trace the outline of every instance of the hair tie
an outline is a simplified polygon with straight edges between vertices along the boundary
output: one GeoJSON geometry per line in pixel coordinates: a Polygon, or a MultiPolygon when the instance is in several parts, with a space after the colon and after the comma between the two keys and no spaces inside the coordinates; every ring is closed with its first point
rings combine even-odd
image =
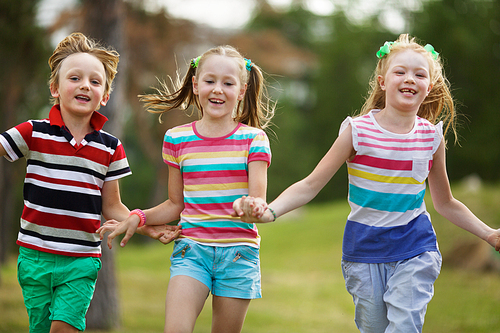
{"type": "Polygon", "coordinates": [[[436,60],[437,60],[437,59],[439,55],[439,53],[435,51],[433,46],[430,44],[428,44],[424,46],[424,49],[432,54],[433,59],[436,60]]]}
{"type": "Polygon", "coordinates": [[[251,70],[253,66],[253,64],[251,60],[249,59],[244,58],[245,62],[246,68],[248,71],[252,71],[251,70]]]}
{"type": "Polygon", "coordinates": [[[391,46],[396,43],[394,42],[392,42],[386,41],[383,46],[381,46],[379,50],[376,54],[379,59],[383,59],[382,58],[390,53],[391,46]]]}
{"type": "Polygon", "coordinates": [[[192,68],[196,68],[198,67],[201,56],[199,56],[197,57],[192,59],[190,63],[192,68]]]}

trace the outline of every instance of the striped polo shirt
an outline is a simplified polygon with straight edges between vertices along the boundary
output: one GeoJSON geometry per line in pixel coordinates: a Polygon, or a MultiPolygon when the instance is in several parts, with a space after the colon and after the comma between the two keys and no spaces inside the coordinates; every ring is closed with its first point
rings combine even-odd
{"type": "Polygon", "coordinates": [[[417,116],[412,131],[406,134],[396,134],[383,129],[377,122],[374,115],[381,110],[372,110],[369,114],[352,119],[348,117],[341,126],[341,132],[350,124],[352,128],[352,141],[356,154],[353,160],[347,162],[349,181],[349,191],[348,200],[351,207],[345,230],[343,244],[343,259],[349,261],[372,263],[383,263],[407,259],[427,251],[437,251],[437,240],[424,200],[426,185],[425,181],[432,166],[433,156],[442,141],[442,123],[435,125],[417,116]]]}
{"type": "Polygon", "coordinates": [[[12,162],[24,157],[27,161],[27,169],[24,184],[24,207],[21,218],[17,244],[21,246],[45,252],[69,256],[82,256],[101,257],[100,236],[94,232],[99,228],[102,209],[101,190],[105,181],[112,181],[131,174],[124,150],[119,140],[111,135],[101,130],[108,118],[95,111],[90,121],[94,131],[86,135],[83,141],[78,145],[64,124],[58,104],[50,110],[48,119],[27,121],[1,134],[0,142],[7,152],[6,158],[12,162]]]}
{"type": "Polygon", "coordinates": [[[234,200],[248,194],[248,163],[255,161],[264,161],[270,164],[271,156],[269,141],[264,131],[240,123],[232,132],[223,137],[212,138],[204,137],[197,132],[195,122],[179,126],[167,131],[164,138],[163,149],[163,159],[169,165],[181,170],[183,181],[184,209],[181,214],[180,223],[182,227],[181,237],[189,238],[202,244],[218,246],[247,245],[259,248],[260,238],[256,225],[241,222],[239,218],[231,217],[232,207],[234,200]]]}

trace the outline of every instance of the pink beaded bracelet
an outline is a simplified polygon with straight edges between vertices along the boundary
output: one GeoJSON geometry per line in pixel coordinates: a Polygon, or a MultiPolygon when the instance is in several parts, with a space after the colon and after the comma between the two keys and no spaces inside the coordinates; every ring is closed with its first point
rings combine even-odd
{"type": "Polygon", "coordinates": [[[133,215],[137,215],[140,219],[140,221],[138,227],[139,228],[145,225],[146,221],[146,216],[144,212],[140,209],[135,209],[130,212],[129,216],[133,215]]]}

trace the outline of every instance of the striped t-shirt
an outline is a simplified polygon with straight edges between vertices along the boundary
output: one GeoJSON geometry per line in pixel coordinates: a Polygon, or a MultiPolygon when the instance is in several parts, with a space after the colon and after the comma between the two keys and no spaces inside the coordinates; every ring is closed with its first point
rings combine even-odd
{"type": "Polygon", "coordinates": [[[407,259],[426,251],[437,251],[437,240],[424,200],[426,185],[425,181],[432,166],[433,156],[442,141],[442,123],[435,125],[417,116],[412,131],[406,134],[396,134],[383,129],[377,122],[374,116],[380,110],[372,110],[369,114],[352,119],[348,117],[341,126],[341,132],[350,124],[352,128],[352,141],[356,154],[353,160],[347,162],[349,178],[349,192],[348,199],[351,209],[345,229],[343,244],[343,259],[349,261],[372,263],[383,263],[407,259]]]}
{"type": "Polygon", "coordinates": [[[248,194],[248,164],[253,161],[264,161],[270,164],[271,156],[269,141],[264,131],[240,123],[232,132],[223,137],[204,137],[197,132],[195,122],[179,126],[167,131],[164,138],[163,149],[163,159],[169,165],[181,170],[183,181],[184,209],[181,214],[180,223],[182,227],[181,237],[189,238],[202,244],[218,246],[247,245],[255,247],[260,246],[260,238],[256,225],[241,222],[239,218],[231,217],[232,207],[234,200],[248,194]]]}
{"type": "Polygon", "coordinates": [[[99,228],[102,208],[101,190],[105,181],[112,181],[131,174],[124,150],[119,140],[113,136],[101,130],[107,118],[97,112],[92,113],[91,124],[95,131],[86,135],[83,141],[78,145],[64,124],[58,104],[51,109],[48,119],[27,121],[1,134],[0,142],[7,152],[6,158],[12,162],[24,157],[27,161],[27,169],[24,184],[24,207],[21,218],[17,244],[21,246],[45,252],[69,256],[86,256],[101,257],[100,236],[94,232],[99,228]]]}

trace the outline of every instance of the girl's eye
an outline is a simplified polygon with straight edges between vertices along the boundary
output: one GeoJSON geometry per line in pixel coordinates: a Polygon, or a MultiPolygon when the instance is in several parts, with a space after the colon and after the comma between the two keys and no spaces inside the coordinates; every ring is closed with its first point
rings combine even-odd
{"type": "Polygon", "coordinates": [[[212,80],[206,80],[205,82],[210,84],[215,82],[212,80]]]}
{"type": "Polygon", "coordinates": [[[96,85],[100,85],[100,81],[96,80],[92,80],[92,82],[91,80],[92,84],[96,85]]]}
{"type": "Polygon", "coordinates": [[[73,81],[77,81],[78,79],[78,77],[70,77],[69,79],[73,81]]]}
{"type": "Polygon", "coordinates": [[[231,82],[226,82],[225,85],[230,86],[235,85],[231,82]]]}

